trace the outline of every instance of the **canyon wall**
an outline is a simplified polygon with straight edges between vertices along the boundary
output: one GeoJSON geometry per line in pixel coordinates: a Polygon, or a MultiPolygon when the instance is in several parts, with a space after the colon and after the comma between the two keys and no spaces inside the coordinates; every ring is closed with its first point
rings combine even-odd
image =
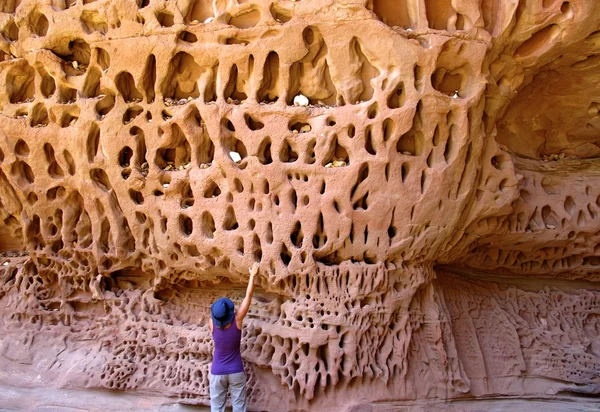
{"type": "Polygon", "coordinates": [[[252,410],[375,410],[377,405],[504,398],[579,399],[600,393],[600,5],[596,0],[297,0],[4,0],[0,6],[0,359],[2,383],[25,388],[107,389],[162,396],[184,404],[207,405],[212,342],[207,323],[210,303],[224,294],[239,304],[248,280],[248,268],[260,261],[255,298],[244,325],[242,351],[249,378],[248,394],[252,410]]]}

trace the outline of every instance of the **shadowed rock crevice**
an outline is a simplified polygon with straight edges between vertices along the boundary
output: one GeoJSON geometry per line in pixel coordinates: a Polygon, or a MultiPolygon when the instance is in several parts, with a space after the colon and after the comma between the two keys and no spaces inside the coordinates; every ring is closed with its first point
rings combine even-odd
{"type": "Polygon", "coordinates": [[[239,306],[248,280],[248,268],[259,262],[256,295],[243,328],[242,352],[248,374],[248,394],[251,410],[392,410],[468,400],[476,408],[498,398],[555,400],[559,393],[598,393],[598,287],[600,208],[598,68],[600,13],[591,1],[416,0],[331,4],[321,1],[176,1],[6,0],[0,4],[0,364],[0,383],[90,390],[109,389],[169,397],[185,404],[209,404],[208,378],[213,346],[207,323],[208,308],[217,296],[229,295],[239,306]]]}

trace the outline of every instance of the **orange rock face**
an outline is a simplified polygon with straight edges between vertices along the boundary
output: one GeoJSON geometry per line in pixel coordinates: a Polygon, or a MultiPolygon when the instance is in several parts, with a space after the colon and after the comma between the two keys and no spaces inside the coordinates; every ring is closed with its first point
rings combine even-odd
{"type": "Polygon", "coordinates": [[[262,410],[375,410],[376,405],[498,397],[557,397],[565,393],[600,393],[600,167],[600,3],[593,0],[451,0],[233,1],[177,0],[4,0],[0,6],[0,271],[0,363],[8,372],[0,383],[28,387],[109,388],[171,397],[183,403],[207,404],[212,341],[207,324],[209,303],[224,294],[240,302],[252,263],[260,262],[258,290],[243,330],[243,355],[249,377],[250,406],[262,410]]]}

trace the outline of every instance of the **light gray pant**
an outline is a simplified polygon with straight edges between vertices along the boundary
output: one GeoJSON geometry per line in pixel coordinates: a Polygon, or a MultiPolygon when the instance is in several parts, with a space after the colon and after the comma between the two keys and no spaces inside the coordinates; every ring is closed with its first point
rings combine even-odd
{"type": "Polygon", "coordinates": [[[211,412],[224,412],[226,403],[227,393],[227,389],[229,388],[231,395],[231,400],[233,412],[247,412],[246,387],[246,377],[245,372],[239,372],[239,373],[224,375],[209,375],[210,386],[211,412]]]}

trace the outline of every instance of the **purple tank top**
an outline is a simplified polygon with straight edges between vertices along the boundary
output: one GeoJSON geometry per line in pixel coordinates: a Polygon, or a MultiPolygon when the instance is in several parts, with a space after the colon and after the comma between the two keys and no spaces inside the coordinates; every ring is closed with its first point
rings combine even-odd
{"type": "Polygon", "coordinates": [[[211,369],[211,374],[216,375],[223,375],[237,373],[244,371],[240,350],[241,338],[241,331],[237,328],[235,317],[230,327],[226,329],[220,329],[213,325],[214,354],[211,369]]]}

